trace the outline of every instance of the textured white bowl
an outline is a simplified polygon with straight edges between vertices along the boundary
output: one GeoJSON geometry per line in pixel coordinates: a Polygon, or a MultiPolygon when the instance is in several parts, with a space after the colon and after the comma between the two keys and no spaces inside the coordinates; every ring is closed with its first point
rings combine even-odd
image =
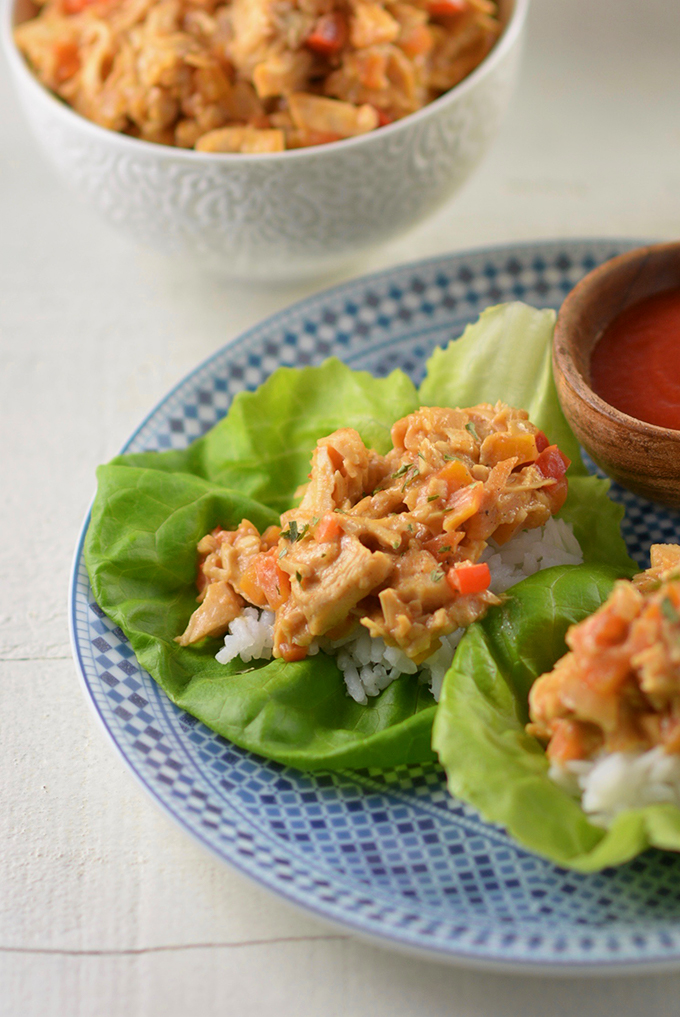
{"type": "Polygon", "coordinates": [[[192,257],[231,276],[246,279],[272,279],[321,274],[416,225],[451,197],[475,168],[493,140],[510,97],[516,75],[529,0],[501,0],[505,31],[487,58],[458,86],[421,110],[393,124],[363,136],[317,147],[265,155],[210,154],[152,144],[101,128],[82,117],[53,96],[35,79],[13,42],[12,22],[22,20],[22,1],[0,0],[3,6],[0,32],[18,93],[36,137],[66,182],[113,223],[142,242],[165,252],[192,257]]]}

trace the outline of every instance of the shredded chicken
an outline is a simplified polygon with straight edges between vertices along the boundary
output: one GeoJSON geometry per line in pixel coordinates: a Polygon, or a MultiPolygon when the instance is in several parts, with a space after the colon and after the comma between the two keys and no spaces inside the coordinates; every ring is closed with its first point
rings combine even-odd
{"type": "Polygon", "coordinates": [[[554,669],[537,680],[530,693],[530,721],[527,731],[547,743],[547,755],[558,761],[590,758],[600,752],[643,751],[660,745],[670,753],[680,753],[680,545],[652,545],[650,568],[630,581],[617,581],[610,596],[594,614],[568,630],[566,638],[570,651],[557,662],[554,669]]]}
{"type": "Polygon", "coordinates": [[[415,111],[461,81],[488,54],[500,31],[496,0],[244,0],[38,0],[39,14],[15,28],[16,42],[40,80],[77,111],[101,126],[155,142],[211,152],[263,153],[324,143],[368,132],[415,111]]]}
{"type": "MultiPolygon", "coordinates": [[[[566,470],[570,462],[528,419],[526,412],[499,403],[466,409],[424,408],[396,422],[392,429],[393,448],[385,457],[366,447],[356,430],[345,427],[320,440],[313,453],[309,481],[301,491],[299,505],[283,514],[279,525],[261,535],[247,519],[233,532],[218,528],[199,542],[199,606],[179,641],[184,646],[217,632],[215,608],[210,593],[212,585],[229,584],[236,598],[275,611],[274,655],[289,660],[304,658],[312,641],[322,635],[341,636],[359,622],[371,633],[400,648],[418,664],[438,648],[440,637],[483,616],[489,605],[500,603],[489,590],[489,566],[477,563],[491,538],[503,544],[519,530],[541,526],[562,506],[567,494],[566,470]]],[[[223,634],[228,629],[230,607],[225,604],[223,634]]]]}

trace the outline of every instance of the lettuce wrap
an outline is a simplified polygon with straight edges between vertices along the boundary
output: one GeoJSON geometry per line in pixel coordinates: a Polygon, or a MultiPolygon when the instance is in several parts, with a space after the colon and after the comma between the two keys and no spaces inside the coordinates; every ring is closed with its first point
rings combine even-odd
{"type": "Polygon", "coordinates": [[[196,543],[216,525],[234,529],[245,516],[260,528],[277,521],[280,512],[292,506],[295,490],[306,478],[315,441],[342,426],[354,427],[368,445],[383,453],[389,449],[391,423],[422,405],[466,406],[499,399],[529,411],[531,420],[571,458],[569,496],[559,516],[572,523],[586,560],[606,562],[618,573],[627,573],[631,564],[619,531],[623,510],[607,498],[609,483],[588,475],[557,399],[550,365],[554,312],[514,303],[488,309],[458,340],[433,354],[419,392],[401,371],[379,380],[331,358],[319,367],[277,370],[256,392],[238,394],[225,418],[186,450],[122,455],[98,470],[98,488],[85,545],[85,558],[96,601],[126,634],[139,662],[178,705],[232,742],[274,760],[303,769],[383,767],[432,760],[431,732],[436,706],[429,689],[414,676],[403,676],[363,707],[347,696],[342,675],[332,658],[321,653],[300,662],[217,663],[214,658],[222,640],[212,639],[185,649],[174,642],[195,607],[196,543]]]}
{"type": "Polygon", "coordinates": [[[433,744],[446,771],[451,793],[475,806],[487,820],[503,825],[519,842],[559,864],[587,873],[625,862],[650,846],[680,851],[680,809],[668,804],[647,806],[620,814],[608,830],[591,823],[579,804],[548,777],[549,762],[542,746],[523,729],[528,719],[528,692],[537,677],[550,669],[567,648],[564,639],[567,628],[593,612],[609,594],[619,571],[605,566],[585,565],[550,569],[526,579],[513,588],[507,602],[467,629],[444,682],[433,731],[433,744]]]}

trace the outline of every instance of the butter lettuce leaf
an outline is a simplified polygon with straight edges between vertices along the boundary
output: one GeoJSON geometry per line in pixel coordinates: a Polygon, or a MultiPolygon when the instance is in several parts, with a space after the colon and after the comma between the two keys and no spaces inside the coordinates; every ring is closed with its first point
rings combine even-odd
{"type": "Polygon", "coordinates": [[[185,450],[128,454],[113,460],[120,465],[145,466],[167,472],[188,472],[227,488],[232,488],[282,512],[291,507],[296,489],[307,480],[311,455],[318,439],[342,427],[354,427],[367,445],[384,454],[391,448],[390,429],[395,420],[417,409],[419,403],[415,386],[403,372],[395,371],[386,378],[378,379],[366,372],[352,370],[336,358],[330,358],[320,366],[300,369],[280,367],[254,392],[242,392],[235,397],[226,417],[185,450]]]}
{"type": "Polygon", "coordinates": [[[446,772],[450,793],[476,807],[485,819],[504,826],[521,844],[563,866],[586,872],[623,863],[650,846],[680,850],[680,810],[670,805],[655,805],[621,814],[608,831],[590,822],[580,805],[548,777],[548,761],[542,746],[525,732],[529,689],[538,676],[549,670],[566,650],[564,639],[567,628],[593,612],[609,594],[619,570],[604,566],[583,565],[552,568],[522,581],[511,590],[507,602],[470,627],[461,642],[445,681],[433,728],[433,745],[446,772]]]}
{"type": "Polygon", "coordinates": [[[572,484],[579,485],[563,510],[590,554],[626,572],[630,564],[619,532],[620,510],[607,499],[605,482],[588,477],[578,455],[578,448],[559,409],[549,368],[553,314],[514,304],[487,311],[460,341],[432,356],[420,394],[399,370],[382,380],[351,369],[336,359],[305,369],[279,368],[258,391],[238,394],[224,420],[185,450],[123,454],[98,470],[98,488],[85,545],[85,558],[96,599],[108,616],[126,633],[141,665],[155,678],[175,703],[236,744],[299,768],[389,766],[434,758],[429,739],[436,706],[428,690],[414,677],[404,677],[362,707],[349,698],[335,662],[322,654],[298,663],[218,664],[214,658],[221,641],[211,640],[187,649],[174,643],[195,606],[196,542],[216,525],[235,527],[245,516],[262,529],[293,504],[296,490],[305,481],[316,440],[341,426],[355,427],[367,444],[384,453],[389,448],[391,423],[425,403],[463,406],[500,399],[525,407],[537,415],[537,423],[574,460],[572,484]]]}
{"type": "Polygon", "coordinates": [[[301,769],[388,766],[434,759],[430,742],[435,703],[427,687],[408,675],[362,707],[348,696],[336,662],[322,653],[299,663],[220,664],[214,659],[222,640],[211,639],[186,649],[174,642],[195,607],[196,543],[217,524],[230,528],[246,517],[261,529],[278,521],[279,512],[291,506],[296,488],[305,480],[316,439],[341,426],[354,426],[368,444],[385,452],[391,446],[389,431],[393,421],[417,408],[416,389],[400,371],[380,380],[332,359],[319,368],[278,370],[257,392],[237,395],[228,417],[186,450],[122,455],[98,469],[98,487],[86,540],[85,557],[96,601],[127,635],[139,661],[176,703],[237,745],[301,769]]]}

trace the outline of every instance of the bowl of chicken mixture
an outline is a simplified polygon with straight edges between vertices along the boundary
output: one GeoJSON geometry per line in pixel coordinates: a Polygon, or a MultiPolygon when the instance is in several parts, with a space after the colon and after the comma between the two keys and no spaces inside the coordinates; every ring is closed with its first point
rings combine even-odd
{"type": "Polygon", "coordinates": [[[16,43],[40,81],[82,115],[104,127],[150,141],[208,152],[266,153],[332,142],[372,131],[413,113],[463,80],[488,53],[502,31],[495,0],[415,0],[411,3],[367,0],[57,0],[46,0],[36,15],[14,29],[16,43]]]}
{"type": "Polygon", "coordinates": [[[412,226],[448,198],[471,172],[495,136],[516,72],[527,0],[150,0],[48,0],[39,6],[21,0],[3,27],[4,42],[19,93],[39,141],[71,185],[117,225],[164,251],[199,258],[235,276],[269,278],[319,273],[412,226]]]}

